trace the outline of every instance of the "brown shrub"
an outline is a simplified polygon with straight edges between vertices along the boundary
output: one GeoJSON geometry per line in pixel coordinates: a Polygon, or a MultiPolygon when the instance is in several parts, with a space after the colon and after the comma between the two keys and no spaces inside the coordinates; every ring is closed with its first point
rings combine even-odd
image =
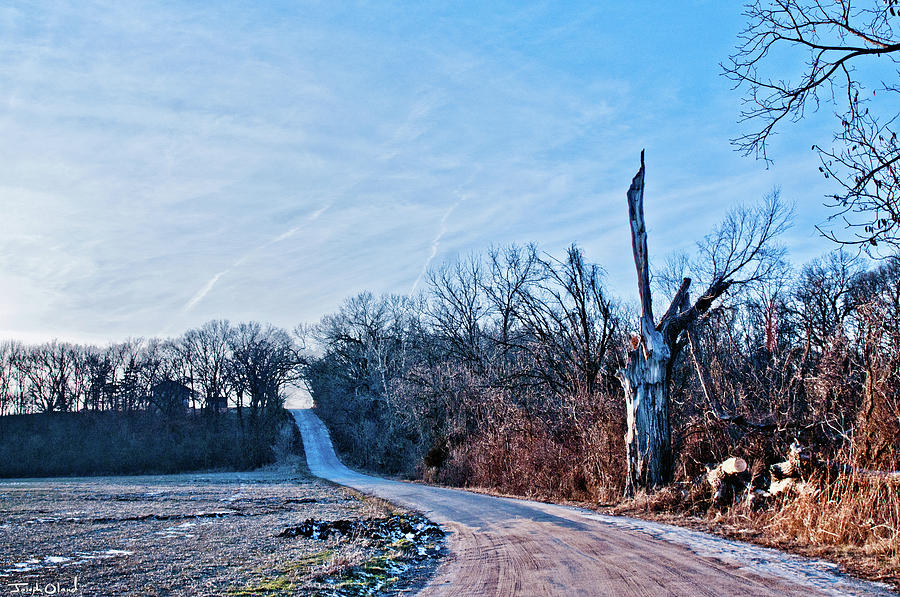
{"type": "MultiPolygon", "coordinates": [[[[436,475],[437,480],[448,484],[489,488],[508,494],[537,498],[585,501],[608,500],[621,494],[622,465],[624,450],[620,419],[601,416],[602,407],[579,412],[579,419],[550,422],[545,418],[531,414],[522,408],[511,407],[489,428],[469,437],[468,441],[452,448],[448,460],[436,475]]],[[[595,398],[594,405],[609,403],[595,398]]]]}

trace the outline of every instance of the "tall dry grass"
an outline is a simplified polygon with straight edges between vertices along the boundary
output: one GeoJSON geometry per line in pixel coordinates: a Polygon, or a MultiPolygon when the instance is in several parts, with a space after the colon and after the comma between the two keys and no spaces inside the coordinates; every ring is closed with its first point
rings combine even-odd
{"type": "Polygon", "coordinates": [[[433,480],[452,485],[479,487],[507,494],[541,499],[603,502],[617,499],[622,493],[622,462],[624,458],[624,441],[618,418],[605,416],[604,407],[609,401],[596,399],[592,402],[583,399],[580,420],[549,421],[518,408],[510,407],[495,424],[450,450],[449,457],[441,470],[434,473],[433,480]]]}
{"type": "Polygon", "coordinates": [[[813,546],[854,546],[894,567],[900,566],[900,485],[889,480],[855,475],[845,475],[835,478],[816,477],[809,482],[807,490],[774,505],[765,529],[771,535],[813,546]]]}

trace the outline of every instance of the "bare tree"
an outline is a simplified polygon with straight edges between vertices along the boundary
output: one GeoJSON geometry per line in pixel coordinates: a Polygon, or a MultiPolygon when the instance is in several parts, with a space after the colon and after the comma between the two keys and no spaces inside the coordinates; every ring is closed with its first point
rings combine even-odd
{"type": "Polygon", "coordinates": [[[468,258],[451,264],[447,264],[429,273],[429,286],[434,299],[429,313],[435,330],[446,339],[452,356],[478,369],[486,367],[485,336],[483,327],[489,308],[484,277],[483,266],[480,259],[473,255],[468,258]]]}
{"type": "Polygon", "coordinates": [[[362,392],[372,399],[382,400],[387,394],[391,354],[403,341],[391,329],[391,308],[389,296],[375,297],[371,292],[364,292],[346,300],[337,314],[326,316],[315,331],[318,341],[332,352],[333,356],[343,362],[344,372],[356,392],[362,392]]]}
{"type": "Polygon", "coordinates": [[[13,406],[15,412],[22,414],[29,412],[29,398],[30,394],[28,369],[29,371],[29,355],[31,350],[18,342],[12,345],[9,355],[11,381],[10,388],[11,395],[10,402],[13,406]]]}
{"type": "Polygon", "coordinates": [[[776,193],[771,194],[760,208],[739,208],[730,212],[719,229],[699,243],[701,260],[696,268],[705,280],[706,290],[692,305],[688,296],[692,278],[685,277],[664,314],[656,324],[653,312],[650,281],[650,269],[643,201],[645,172],[643,151],[641,165],[627,193],[633,252],[637,273],[641,311],[639,336],[635,337],[625,365],[618,374],[625,391],[627,469],[626,492],[632,493],[639,488],[650,488],[668,483],[672,476],[672,444],[669,391],[674,359],[683,346],[682,334],[710,309],[715,301],[729,290],[761,279],[773,271],[782,253],[772,245],[773,238],[786,228],[790,212],[783,207],[776,193]]]}
{"type": "Polygon", "coordinates": [[[485,287],[486,292],[498,321],[496,339],[501,347],[506,347],[510,342],[518,313],[529,288],[543,277],[535,246],[520,247],[513,245],[505,248],[491,248],[488,254],[490,274],[490,278],[485,287]]]}
{"type": "Polygon", "coordinates": [[[34,408],[40,412],[66,412],[75,404],[71,383],[74,370],[74,351],[71,345],[54,341],[43,345],[34,347],[27,351],[24,365],[28,383],[28,394],[34,408]]]}
{"type": "Polygon", "coordinates": [[[127,411],[141,408],[147,401],[153,381],[152,372],[155,367],[151,367],[152,362],[148,357],[146,340],[139,338],[130,338],[123,342],[111,345],[108,352],[111,358],[112,369],[109,382],[112,387],[116,408],[127,411]]]}
{"type": "Polygon", "coordinates": [[[848,237],[827,230],[825,235],[839,242],[864,245],[871,252],[881,243],[900,248],[900,148],[896,130],[900,89],[900,37],[897,26],[900,15],[896,0],[768,0],[757,0],[746,5],[747,28],[741,34],[735,52],[723,66],[724,74],[746,90],[741,120],[759,124],[756,128],[732,141],[741,152],[768,160],[768,143],[782,121],[800,121],[807,112],[817,110],[822,102],[834,104],[840,125],[834,133],[835,147],[827,148],[814,144],[821,158],[820,172],[837,183],[839,189],[830,196],[830,205],[853,233],[848,237]],[[796,63],[804,56],[805,64],[799,79],[790,81],[779,75],[767,75],[765,69],[784,56],[796,63]]]}
{"type": "Polygon", "coordinates": [[[198,329],[189,330],[182,338],[182,343],[191,368],[191,381],[198,383],[205,401],[205,407],[209,410],[220,401],[227,400],[229,393],[228,361],[230,357],[230,337],[233,329],[227,320],[214,320],[205,323],[198,329]]]}
{"type": "Polygon", "coordinates": [[[572,245],[563,261],[549,258],[539,260],[544,275],[528,289],[524,289],[520,317],[526,335],[523,345],[534,361],[534,373],[544,381],[554,393],[572,398],[578,395],[593,396],[600,384],[599,376],[619,327],[612,300],[606,296],[602,282],[602,272],[598,266],[586,263],[580,250],[572,245]]]}
{"type": "Polygon", "coordinates": [[[299,355],[290,335],[282,329],[269,325],[264,327],[257,322],[238,324],[230,338],[233,382],[239,395],[247,394],[250,399],[251,413],[255,414],[259,410],[281,405],[281,392],[286,384],[297,379],[300,365],[299,355]]]}
{"type": "Polygon", "coordinates": [[[806,353],[813,352],[817,355],[822,355],[833,338],[845,335],[845,322],[853,313],[857,307],[855,293],[856,280],[862,272],[861,259],[842,250],[838,250],[809,263],[802,268],[795,292],[795,304],[794,314],[805,336],[806,353]]]}
{"type": "Polygon", "coordinates": [[[13,413],[15,408],[14,397],[14,390],[15,378],[14,374],[15,364],[15,355],[18,349],[17,343],[10,341],[4,341],[0,343],[0,416],[13,413]]]}

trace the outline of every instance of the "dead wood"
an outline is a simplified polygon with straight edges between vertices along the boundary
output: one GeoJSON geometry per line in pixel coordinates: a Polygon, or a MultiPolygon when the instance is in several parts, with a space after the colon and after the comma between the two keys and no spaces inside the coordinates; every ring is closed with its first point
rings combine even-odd
{"type": "Polygon", "coordinates": [[[737,457],[732,457],[713,467],[709,467],[706,478],[712,489],[714,503],[720,505],[726,501],[728,496],[732,496],[736,495],[738,489],[742,489],[746,484],[744,479],[737,477],[747,471],[748,465],[744,459],[737,457]]]}

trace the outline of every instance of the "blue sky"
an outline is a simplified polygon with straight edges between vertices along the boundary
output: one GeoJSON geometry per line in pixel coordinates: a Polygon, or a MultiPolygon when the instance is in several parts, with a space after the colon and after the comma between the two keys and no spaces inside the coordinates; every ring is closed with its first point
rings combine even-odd
{"type": "Polygon", "coordinates": [[[318,319],[356,291],[410,292],[427,266],[496,244],[533,242],[556,254],[575,241],[607,271],[610,289],[627,299],[636,294],[624,195],[645,147],[648,167],[646,203],[651,252],[660,265],[668,253],[692,247],[736,203],[753,203],[777,185],[798,210],[794,227],[784,240],[799,264],[833,247],[812,228],[828,216],[821,199],[828,190],[809,146],[830,141],[828,113],[783,131],[772,147],[773,167],[737,155],[728,143],[738,132],[739,97],[716,66],[727,56],[743,23],[738,4],[722,1],[585,3],[92,2],[4,2],[0,17],[0,336],[34,341],[55,338],[99,342],[132,336],[175,335],[210,318],[255,319],[289,327],[318,319]]]}

